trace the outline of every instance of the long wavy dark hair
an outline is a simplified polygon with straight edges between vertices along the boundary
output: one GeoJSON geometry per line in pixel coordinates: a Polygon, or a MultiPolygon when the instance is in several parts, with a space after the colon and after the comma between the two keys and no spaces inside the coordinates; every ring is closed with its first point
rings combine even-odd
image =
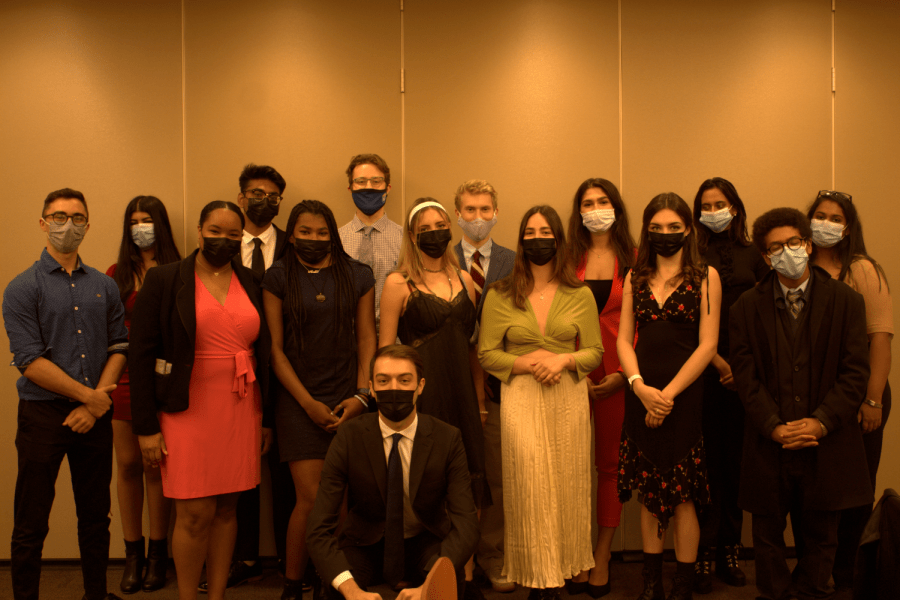
{"type": "Polygon", "coordinates": [[[700,285],[706,274],[706,265],[699,253],[697,243],[697,227],[693,225],[691,217],[691,210],[683,199],[675,193],[670,192],[661,194],[653,198],[644,210],[638,255],[632,274],[632,288],[634,292],[657,271],[657,256],[650,246],[649,237],[649,226],[652,219],[660,210],[669,209],[674,211],[682,221],[686,228],[690,226],[691,232],[686,235],[681,258],[681,271],[672,278],[672,282],[683,280],[689,281],[696,285],[700,285]]]}
{"type": "Polygon", "coordinates": [[[697,233],[697,239],[698,249],[701,254],[705,253],[710,237],[710,230],[700,222],[702,197],[704,192],[714,188],[719,190],[736,210],[727,234],[731,241],[745,247],[750,246],[751,242],[747,226],[747,220],[745,207],[733,184],[729,181],[720,177],[714,177],[704,181],[700,186],[694,200],[693,211],[693,228],[697,233]]]}
{"type": "Polygon", "coordinates": [[[512,297],[517,308],[521,310],[525,309],[528,292],[533,284],[533,277],[528,261],[525,257],[522,243],[528,220],[535,214],[541,214],[547,220],[557,244],[557,253],[553,260],[553,278],[557,278],[560,285],[571,287],[579,287],[585,284],[576,277],[567,247],[565,235],[562,223],[555,209],[548,205],[539,205],[531,208],[526,212],[521,220],[517,243],[515,262],[511,274],[495,283],[491,288],[496,288],[499,293],[512,297]]]}
{"type": "Polygon", "coordinates": [[[153,248],[157,264],[161,265],[179,261],[182,258],[175,244],[166,208],[160,199],[154,196],[142,195],[132,199],[125,208],[123,230],[114,278],[124,305],[132,292],[143,284],[143,260],[141,251],[134,242],[131,233],[131,218],[134,212],[146,212],[153,220],[155,240],[153,248]]]}
{"type": "Polygon", "coordinates": [[[604,191],[609,199],[615,213],[615,221],[611,226],[609,232],[619,268],[618,276],[623,278],[627,272],[633,265],[636,245],[630,232],[626,210],[619,191],[613,183],[603,178],[591,178],[584,181],[577,190],[573,199],[573,206],[568,225],[569,254],[572,265],[579,265],[585,260],[585,256],[591,245],[591,233],[583,224],[580,208],[583,196],[590,188],[598,188],[604,191]]]}
{"type": "MultiPolygon", "coordinates": [[[[842,210],[846,224],[846,236],[834,247],[841,263],[841,269],[838,279],[844,281],[848,274],[852,263],[857,260],[864,259],[872,263],[879,278],[879,291],[882,281],[887,285],[887,278],[882,266],[871,257],[866,250],[861,223],[858,216],[858,212],[851,201],[839,196],[818,196],[807,211],[807,218],[811,221],[819,205],[826,200],[836,203],[842,210]]],[[[813,249],[811,255],[811,261],[815,261],[819,249],[813,243],[813,249]]]]}
{"type": "MultiPolygon", "coordinates": [[[[331,264],[335,285],[334,319],[337,331],[337,339],[347,336],[353,337],[355,329],[353,325],[356,315],[356,303],[353,268],[349,258],[343,247],[333,213],[327,205],[317,200],[303,200],[293,207],[288,220],[286,231],[292,240],[300,216],[307,213],[322,216],[329,231],[331,246],[331,264]]],[[[302,330],[306,315],[303,309],[303,283],[310,285],[308,270],[299,260],[295,252],[289,252],[285,257],[285,299],[286,311],[293,324],[292,331],[298,348],[303,349],[302,336],[298,335],[302,330]]]]}

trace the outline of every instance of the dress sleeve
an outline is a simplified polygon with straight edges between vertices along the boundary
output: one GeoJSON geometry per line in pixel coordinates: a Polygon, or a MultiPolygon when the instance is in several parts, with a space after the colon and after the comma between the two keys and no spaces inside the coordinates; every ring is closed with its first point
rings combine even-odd
{"type": "Polygon", "coordinates": [[[572,302],[567,311],[572,315],[577,315],[575,322],[579,337],[579,349],[572,353],[576,364],[578,380],[580,380],[598,367],[601,363],[604,350],[603,348],[597,308],[593,295],[588,287],[584,286],[574,290],[571,298],[572,302]]]}
{"type": "Polygon", "coordinates": [[[853,288],[863,296],[865,303],[867,334],[880,333],[888,333],[893,336],[893,322],[892,301],[886,280],[880,276],[876,268],[869,260],[861,259],[851,264],[848,282],[853,288]]]}
{"type": "Polygon", "coordinates": [[[286,276],[283,259],[274,262],[270,268],[265,273],[261,287],[279,298],[283,300],[285,295],[285,280],[286,276]]]}
{"type": "Polygon", "coordinates": [[[505,336],[510,324],[510,318],[513,306],[513,300],[499,293],[495,290],[489,290],[484,302],[478,346],[478,359],[483,369],[503,382],[508,382],[511,377],[516,355],[506,352],[505,347],[505,336]]]}
{"type": "Polygon", "coordinates": [[[375,280],[372,268],[365,264],[353,261],[351,263],[353,269],[357,295],[359,299],[375,286],[375,280]]]}

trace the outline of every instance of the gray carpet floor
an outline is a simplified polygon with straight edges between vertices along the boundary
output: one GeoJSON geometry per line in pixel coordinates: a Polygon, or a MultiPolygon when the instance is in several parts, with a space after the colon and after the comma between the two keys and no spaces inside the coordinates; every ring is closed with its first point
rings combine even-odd
{"type": "MultiPolygon", "coordinates": [[[[42,600],[79,600],[83,594],[81,572],[77,565],[50,563],[43,566],[40,596],[42,600]]],[[[612,580],[612,592],[604,598],[610,600],[634,600],[642,591],[641,563],[612,562],[611,566],[612,580]]],[[[243,585],[228,591],[227,597],[234,600],[279,600],[283,581],[276,570],[266,570],[261,580],[243,585]]],[[[744,588],[729,587],[718,579],[714,579],[713,592],[707,595],[694,597],[706,600],[753,600],[756,595],[754,562],[741,560],[741,566],[747,575],[748,583],[744,588]]],[[[170,569],[168,585],[163,589],[149,594],[141,592],[124,598],[138,600],[177,600],[177,591],[174,569],[170,569]]],[[[526,600],[527,590],[521,588],[509,594],[496,593],[489,586],[483,589],[486,600],[526,600]]],[[[12,598],[9,566],[0,567],[0,599],[12,598]]],[[[118,593],[122,570],[121,564],[111,565],[108,574],[108,591],[118,593]]],[[[675,570],[675,563],[667,562],[664,567],[664,580],[668,591],[675,570]]],[[[379,586],[370,591],[380,593],[385,600],[392,600],[397,594],[384,586],[379,586]]],[[[591,600],[588,595],[571,597],[577,600],[591,600]]],[[[312,600],[312,594],[306,594],[306,600],[312,600]]],[[[568,600],[568,595],[563,591],[563,600],[568,600]]]]}

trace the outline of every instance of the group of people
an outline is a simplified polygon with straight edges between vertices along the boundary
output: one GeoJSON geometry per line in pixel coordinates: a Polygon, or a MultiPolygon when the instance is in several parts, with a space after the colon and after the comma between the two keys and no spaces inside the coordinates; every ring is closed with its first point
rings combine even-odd
{"type": "Polygon", "coordinates": [[[383,580],[411,600],[433,566],[450,559],[460,599],[481,597],[474,575],[476,562],[499,593],[531,587],[531,599],[556,600],[562,588],[597,599],[611,592],[610,554],[623,503],[638,491],[644,559],[642,600],[681,599],[712,591],[712,573],[734,587],[747,583],[738,561],[743,509],[752,513],[757,586],[761,599],[814,598],[852,588],[855,549],[871,509],[883,430],[890,408],[891,299],[884,271],[867,253],[851,196],[822,190],[805,214],[794,208],[771,209],[749,226],[746,210],[732,183],[717,177],[702,183],[691,207],[675,193],[658,194],[644,209],[638,243],[630,233],[625,205],[614,183],[588,178],[575,193],[567,226],[554,208],[540,204],[524,211],[513,250],[491,239],[499,213],[497,191],[484,179],[460,184],[451,210],[430,196],[414,201],[399,225],[385,215],[391,171],[378,154],[355,155],[346,171],[356,216],[340,229],[326,203],[306,199],[292,207],[284,232],[274,225],[287,183],[273,167],[248,164],[239,177],[238,202],[212,201],[200,211],[195,252],[181,259],[161,200],[139,195],[127,205],[118,260],[104,275],[80,262],[78,247],[90,225],[84,195],[67,188],[48,195],[39,221],[49,240],[39,261],[12,281],[4,293],[3,314],[19,378],[18,473],[11,563],[15,598],[38,598],[41,552],[61,459],[70,459],[87,600],[106,598],[112,447],[126,553],[121,592],[152,591],[166,585],[170,506],[176,507],[172,549],[180,598],[223,597],[226,589],[263,575],[259,558],[261,457],[267,457],[272,479],[273,523],[285,600],[301,599],[305,585],[336,600],[375,600],[366,588],[383,580]],[[667,596],[662,579],[663,544],[672,524],[677,570],[667,596]],[[591,546],[591,455],[597,470],[597,541],[591,546]],[[790,513],[799,562],[788,570],[784,531],[790,513]],[[141,523],[146,487],[150,529],[146,548],[141,523]],[[454,219],[463,238],[451,248],[454,219]]]}

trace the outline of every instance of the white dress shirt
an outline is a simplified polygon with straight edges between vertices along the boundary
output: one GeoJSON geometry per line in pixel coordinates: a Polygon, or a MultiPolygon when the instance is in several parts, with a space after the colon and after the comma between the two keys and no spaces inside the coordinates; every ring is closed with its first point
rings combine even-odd
{"type": "MultiPolygon", "coordinates": [[[[262,241],[261,249],[263,254],[265,268],[269,269],[274,261],[275,255],[275,248],[277,236],[275,227],[270,223],[268,229],[258,236],[262,241]]],[[[248,268],[252,268],[252,256],[254,248],[254,241],[255,237],[244,230],[243,233],[241,247],[241,256],[243,265],[248,268]]]]}
{"type": "Polygon", "coordinates": [[[461,242],[465,264],[464,267],[467,272],[471,272],[472,256],[477,249],[481,255],[480,263],[485,276],[486,281],[489,267],[493,241],[489,238],[480,248],[476,248],[463,238],[461,242]]]}

